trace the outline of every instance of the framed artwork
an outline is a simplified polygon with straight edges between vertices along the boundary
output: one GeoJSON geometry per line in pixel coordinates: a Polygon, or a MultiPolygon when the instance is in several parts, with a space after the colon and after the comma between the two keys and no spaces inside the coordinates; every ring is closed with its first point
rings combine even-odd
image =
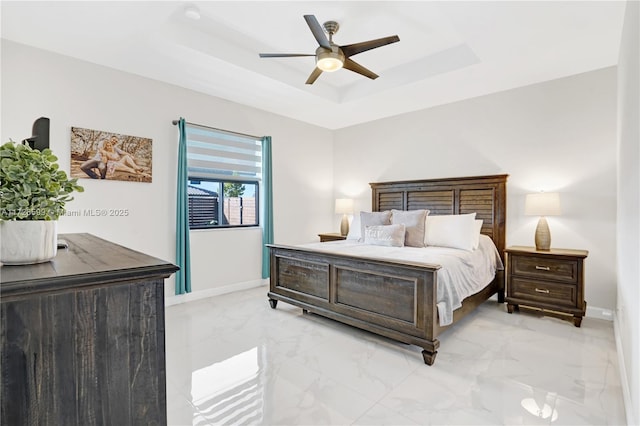
{"type": "Polygon", "coordinates": [[[76,127],[71,127],[71,165],[70,176],[76,178],[81,178],[143,182],[152,182],[152,139],[76,127]]]}

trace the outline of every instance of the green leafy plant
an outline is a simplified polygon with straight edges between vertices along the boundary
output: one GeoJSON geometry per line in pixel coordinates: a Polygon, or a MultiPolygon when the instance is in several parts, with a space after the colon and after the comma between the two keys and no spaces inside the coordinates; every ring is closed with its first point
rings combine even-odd
{"type": "Polygon", "coordinates": [[[64,171],[59,170],[58,159],[50,149],[36,150],[26,145],[13,142],[8,142],[0,146],[0,220],[57,220],[64,211],[65,204],[74,199],[70,195],[73,191],[84,192],[84,188],[77,184],[77,179],[69,179],[64,171]]]}
{"type": "Polygon", "coordinates": [[[242,197],[245,191],[245,187],[243,183],[231,182],[225,182],[224,185],[224,195],[227,197],[242,197]]]}

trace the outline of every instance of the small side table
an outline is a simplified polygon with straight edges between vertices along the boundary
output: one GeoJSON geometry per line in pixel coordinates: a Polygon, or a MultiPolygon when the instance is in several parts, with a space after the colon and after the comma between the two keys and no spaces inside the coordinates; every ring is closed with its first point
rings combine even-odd
{"type": "Polygon", "coordinates": [[[318,235],[320,239],[320,242],[336,241],[341,240],[345,240],[346,236],[342,235],[339,233],[322,233],[318,235]]]}
{"type": "Polygon", "coordinates": [[[512,313],[514,309],[521,305],[537,308],[545,312],[572,316],[574,325],[579,328],[586,311],[586,302],[584,298],[584,260],[588,255],[588,251],[567,249],[553,249],[546,251],[538,251],[533,247],[515,246],[505,249],[507,260],[506,300],[508,313],[512,313]]]}

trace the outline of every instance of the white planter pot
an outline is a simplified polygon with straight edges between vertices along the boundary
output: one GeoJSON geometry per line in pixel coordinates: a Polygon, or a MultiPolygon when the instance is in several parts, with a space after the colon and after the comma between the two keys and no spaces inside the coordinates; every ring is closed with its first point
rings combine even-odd
{"type": "Polygon", "coordinates": [[[49,261],[55,257],[57,252],[57,221],[50,221],[38,220],[32,221],[26,220],[24,221],[0,221],[0,261],[6,265],[21,265],[41,263],[49,261]]]}

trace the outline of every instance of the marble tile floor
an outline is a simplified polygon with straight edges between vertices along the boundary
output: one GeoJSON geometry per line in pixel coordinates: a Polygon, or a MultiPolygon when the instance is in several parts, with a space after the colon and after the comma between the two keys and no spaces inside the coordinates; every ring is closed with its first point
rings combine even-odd
{"type": "Polygon", "coordinates": [[[282,302],[273,311],[267,301],[266,286],[169,307],[166,311],[166,337],[168,424],[173,425],[546,425],[624,425],[625,417],[612,322],[585,317],[581,329],[558,319],[523,313],[506,314],[506,306],[490,301],[440,336],[441,345],[434,366],[424,365],[419,347],[399,343],[314,315],[282,302]]]}

